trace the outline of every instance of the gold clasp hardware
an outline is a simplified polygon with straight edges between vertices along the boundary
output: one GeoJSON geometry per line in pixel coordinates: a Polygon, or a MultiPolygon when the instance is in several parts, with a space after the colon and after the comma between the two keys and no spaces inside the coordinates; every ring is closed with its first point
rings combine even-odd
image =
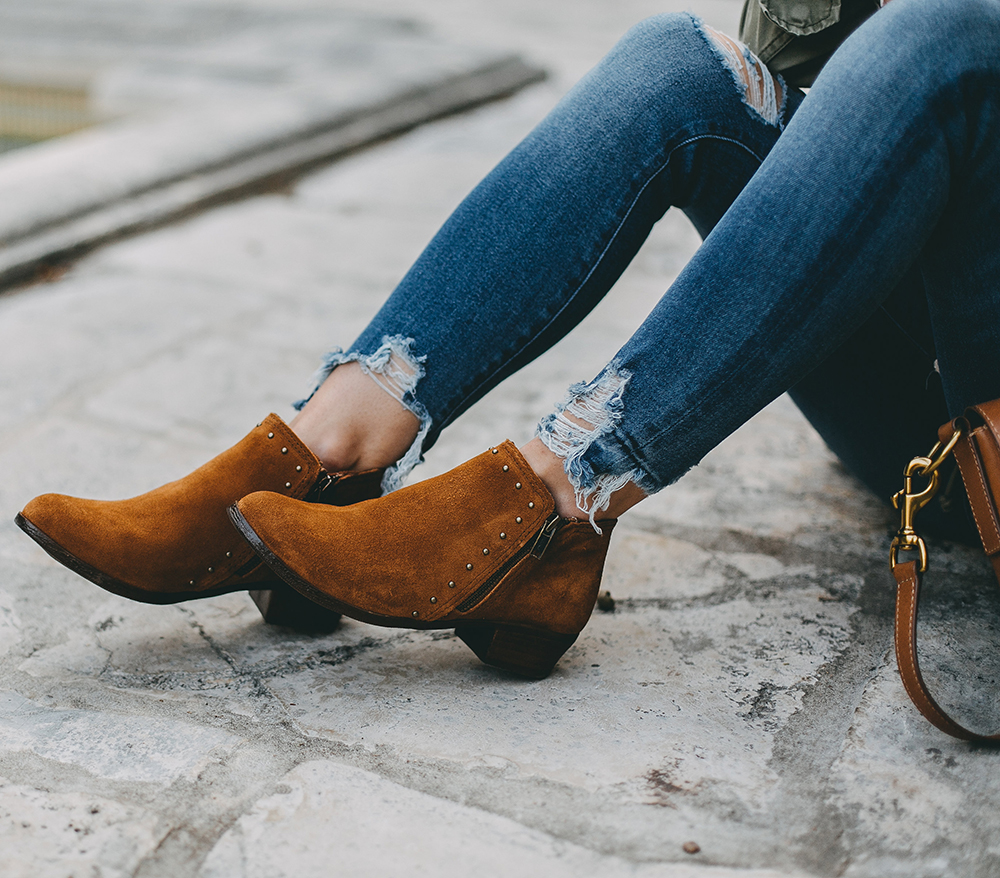
{"type": "Polygon", "coordinates": [[[919,571],[924,572],[927,568],[927,551],[925,542],[914,530],[913,523],[916,513],[932,499],[938,489],[939,475],[936,469],[930,470],[932,463],[931,457],[916,457],[911,460],[904,471],[904,487],[892,497],[893,506],[901,512],[901,525],[891,544],[890,551],[890,564],[894,567],[897,562],[897,554],[899,550],[919,550],[919,571]],[[927,476],[929,470],[929,481],[923,491],[914,492],[913,481],[915,476],[927,476]]]}
{"type": "Polygon", "coordinates": [[[892,497],[893,506],[902,513],[900,527],[891,544],[890,551],[890,564],[894,567],[897,562],[897,555],[900,550],[915,550],[919,552],[919,572],[926,572],[928,561],[926,543],[916,532],[913,525],[916,513],[930,502],[938,490],[940,474],[938,470],[961,436],[961,429],[956,429],[946,442],[937,442],[927,457],[914,457],[904,469],[904,487],[892,497]],[[914,491],[914,480],[917,476],[928,479],[927,485],[920,491],[914,491]]]}
{"type": "Polygon", "coordinates": [[[931,462],[927,469],[920,474],[928,476],[937,471],[950,454],[962,435],[962,429],[957,427],[945,443],[937,442],[927,456],[931,462]]]}

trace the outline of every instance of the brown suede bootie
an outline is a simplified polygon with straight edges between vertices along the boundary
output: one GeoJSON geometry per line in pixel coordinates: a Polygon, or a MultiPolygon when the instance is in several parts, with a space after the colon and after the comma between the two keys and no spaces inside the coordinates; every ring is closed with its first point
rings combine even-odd
{"type": "Polygon", "coordinates": [[[551,494],[511,442],[505,442],[447,473],[376,500],[341,509],[304,504],[269,492],[245,496],[231,511],[234,524],[276,573],[311,600],[359,620],[392,627],[453,628],[482,661],[532,678],[544,678],[586,625],[596,601],[613,521],[602,522],[603,535],[597,534],[588,522],[559,518],[551,494]]]}
{"type": "Polygon", "coordinates": [[[85,500],[51,493],[34,498],[16,518],[16,523],[56,560],[110,592],[145,603],[167,604],[247,589],[268,622],[314,631],[332,630],[340,615],[306,600],[276,577],[232,527],[226,508],[248,493],[265,489],[288,497],[322,503],[345,504],[379,496],[382,470],[333,474],[325,472],[318,459],[277,415],[272,414],[238,443],[187,476],[132,499],[116,501],[85,500]]]}

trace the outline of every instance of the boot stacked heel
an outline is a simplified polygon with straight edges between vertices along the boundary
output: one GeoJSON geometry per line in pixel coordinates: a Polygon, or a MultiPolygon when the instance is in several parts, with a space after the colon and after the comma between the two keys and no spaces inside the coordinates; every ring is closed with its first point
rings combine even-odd
{"type": "Polygon", "coordinates": [[[341,614],[316,604],[284,584],[265,590],[252,590],[248,593],[267,624],[290,628],[298,632],[308,634],[323,634],[333,632],[340,623],[341,614]]]}
{"type": "Polygon", "coordinates": [[[463,625],[456,627],[456,634],[483,663],[532,679],[543,679],[549,675],[561,657],[576,641],[578,635],[563,635],[516,627],[463,625]]]}
{"type": "Polygon", "coordinates": [[[338,507],[302,502],[275,492],[258,492],[245,497],[229,510],[233,524],[273,572],[306,598],[357,619],[378,625],[424,629],[453,629],[482,662],[534,680],[547,676],[586,625],[596,601],[613,522],[602,521],[600,534],[588,522],[560,517],[551,493],[513,444],[505,441],[449,472],[369,502],[338,507]]]}

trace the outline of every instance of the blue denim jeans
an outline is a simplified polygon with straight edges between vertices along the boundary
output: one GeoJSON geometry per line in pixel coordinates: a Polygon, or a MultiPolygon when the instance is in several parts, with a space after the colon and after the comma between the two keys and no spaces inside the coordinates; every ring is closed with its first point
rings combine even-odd
{"type": "Polygon", "coordinates": [[[731,60],[698,20],[686,14],[656,16],[637,25],[461,203],[355,343],[328,356],[323,372],[354,359],[421,419],[420,435],[409,453],[386,478],[393,488],[450,422],[497,384],[559,340],[607,293],[666,209],[678,206],[704,237],[703,245],[633,336],[594,380],[571,387],[568,399],[540,422],[537,435],[562,457],[582,507],[598,513],[612,490],[630,480],[648,494],[669,485],[763,406],[787,390],[846,464],[875,490],[889,491],[906,459],[925,448],[938,424],[969,404],[1000,396],[1000,51],[999,0],[895,0],[861,26],[831,58],[807,96],[779,82],[783,100],[763,112],[749,101],[731,60]]]}

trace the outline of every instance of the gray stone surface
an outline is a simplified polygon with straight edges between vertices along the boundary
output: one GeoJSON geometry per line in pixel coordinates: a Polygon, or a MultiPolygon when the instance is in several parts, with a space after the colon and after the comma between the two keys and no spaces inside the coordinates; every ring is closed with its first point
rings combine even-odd
{"type": "MultiPolygon", "coordinates": [[[[386,630],[352,622],[321,638],[265,626],[245,594],[167,607],[142,606],[105,593],[56,564],[14,528],[9,518],[30,497],[47,489],[100,497],[127,497],[187,472],[238,439],[270,409],[286,416],[326,348],[349,343],[457,200],[552,105],[567,82],[649,6],[478,4],[434,2],[419,7],[440,34],[465,33],[470,45],[499,40],[530,53],[545,43],[556,77],[506,103],[425,128],[314,174],[290,191],[232,205],[93,253],[59,280],[0,299],[0,466],[0,685],[0,870],[6,876],[215,876],[479,874],[677,876],[681,878],[992,876],[998,871],[997,753],[949,740],[924,723],[902,692],[891,653],[892,593],[885,566],[889,514],[845,474],[787,399],[780,399],[720,446],[681,482],[639,506],[616,531],[605,577],[617,609],[597,614],[548,680],[526,683],[485,667],[450,633],[386,630]]],[[[441,473],[504,436],[522,442],[569,382],[591,376],[638,324],[698,243],[683,217],[669,215],[607,300],[567,339],[467,413],[445,434],[415,478],[441,473]]],[[[936,545],[924,634],[929,678],[972,721],[988,726],[995,717],[997,586],[974,551],[936,545]]],[[[738,3],[705,6],[714,23],[730,28],[738,3]]]]}
{"type": "Polygon", "coordinates": [[[0,73],[13,82],[68,82],[89,92],[93,117],[104,124],[0,157],[0,287],[25,279],[42,263],[52,263],[124,233],[158,224],[205,204],[281,183],[318,163],[427,121],[513,92],[544,75],[518,59],[436,37],[412,20],[325,6],[237,6],[218,2],[164,6],[140,0],[85,1],[38,0],[29,7],[20,2],[0,2],[0,73]]]}
{"type": "Polygon", "coordinates": [[[637,864],[562,841],[508,819],[400,787],[372,773],[324,760],[302,763],[282,778],[273,795],[261,800],[224,835],[205,862],[201,875],[207,878],[302,876],[324,876],[332,862],[347,874],[463,876],[471,874],[495,874],[500,863],[505,874],[563,876],[597,874],[611,876],[671,876],[675,878],[780,878],[772,870],[734,870],[683,865],[637,864]],[[366,840],[391,831],[392,843],[373,850],[366,840]],[[399,851],[406,851],[405,863],[400,860],[399,851]]]}

